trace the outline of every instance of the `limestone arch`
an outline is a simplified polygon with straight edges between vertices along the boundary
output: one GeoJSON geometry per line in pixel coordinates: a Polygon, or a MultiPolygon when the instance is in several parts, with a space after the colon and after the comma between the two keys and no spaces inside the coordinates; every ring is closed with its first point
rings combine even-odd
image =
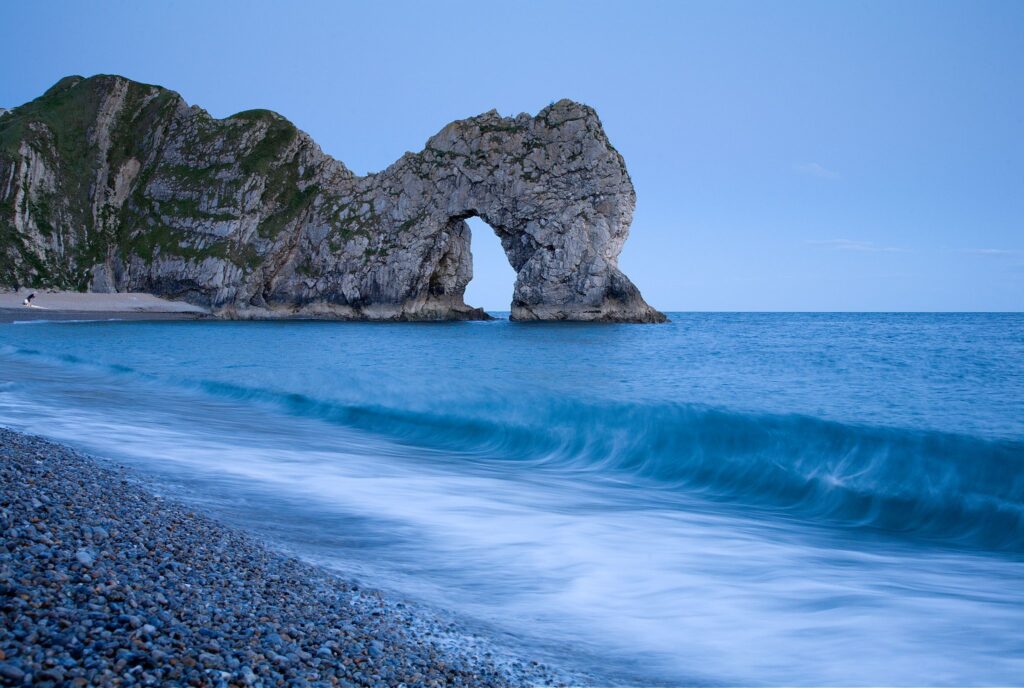
{"type": "Polygon", "coordinates": [[[645,303],[634,285],[618,269],[618,256],[627,237],[636,197],[621,156],[609,143],[592,108],[562,100],[533,117],[503,118],[494,111],[449,125],[429,140],[423,152],[403,158],[404,165],[432,182],[422,188],[426,195],[408,207],[423,207],[424,226],[436,226],[446,247],[439,254],[439,274],[460,276],[446,286],[446,296],[461,302],[472,272],[471,264],[456,268],[453,259],[470,262],[468,218],[478,217],[494,231],[516,276],[510,308],[513,320],[626,320],[656,322],[665,318],[645,303]]]}

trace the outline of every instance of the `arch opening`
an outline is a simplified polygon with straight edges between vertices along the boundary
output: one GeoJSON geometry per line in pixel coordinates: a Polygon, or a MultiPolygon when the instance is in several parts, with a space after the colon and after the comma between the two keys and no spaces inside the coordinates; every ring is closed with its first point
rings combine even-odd
{"type": "Polygon", "coordinates": [[[506,318],[511,308],[516,277],[516,272],[511,265],[496,231],[480,217],[472,216],[465,219],[470,231],[470,247],[472,271],[473,276],[465,290],[464,302],[472,306],[482,308],[492,315],[496,313],[506,318]]]}

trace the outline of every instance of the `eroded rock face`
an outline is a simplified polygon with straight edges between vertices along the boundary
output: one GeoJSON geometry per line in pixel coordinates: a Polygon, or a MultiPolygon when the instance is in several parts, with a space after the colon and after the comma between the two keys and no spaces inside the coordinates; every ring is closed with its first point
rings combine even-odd
{"type": "Polygon", "coordinates": [[[8,286],[51,286],[108,291],[143,291],[207,306],[225,317],[319,317],[385,319],[459,319],[487,317],[462,299],[473,272],[467,218],[478,215],[495,230],[517,275],[511,310],[513,319],[657,322],[665,318],[645,303],[634,285],[617,269],[617,258],[628,233],[636,197],[621,156],[610,145],[594,110],[565,99],[532,116],[503,118],[494,111],[447,125],[418,153],[409,153],[382,172],[358,178],[284,118],[269,111],[247,111],[219,121],[168,90],[115,77],[65,78],[39,99],[13,110],[0,122],[0,282],[8,286]]]}

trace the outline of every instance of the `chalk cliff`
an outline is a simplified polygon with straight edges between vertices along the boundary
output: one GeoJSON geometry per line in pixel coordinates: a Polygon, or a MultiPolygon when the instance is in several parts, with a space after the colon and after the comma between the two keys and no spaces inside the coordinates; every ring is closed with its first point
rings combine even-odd
{"type": "Polygon", "coordinates": [[[636,287],[617,269],[617,259],[628,233],[636,197],[622,157],[609,143],[594,110],[564,99],[533,116],[502,117],[493,111],[447,125],[418,153],[408,153],[382,172],[359,177],[322,151],[310,137],[281,116],[266,110],[245,111],[219,121],[170,90],[113,76],[66,77],[39,98],[0,116],[0,284],[100,291],[142,291],[206,306],[224,317],[306,317],[415,320],[483,318],[484,312],[464,304],[464,290],[473,275],[468,217],[479,216],[496,231],[517,277],[511,307],[513,319],[660,322],[665,317],[645,303],[636,287]]]}

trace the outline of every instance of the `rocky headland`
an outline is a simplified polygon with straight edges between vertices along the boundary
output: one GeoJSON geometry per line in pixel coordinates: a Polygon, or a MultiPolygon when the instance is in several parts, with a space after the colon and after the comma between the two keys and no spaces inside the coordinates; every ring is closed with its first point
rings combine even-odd
{"type": "Polygon", "coordinates": [[[222,317],[317,317],[347,319],[418,320],[487,318],[485,313],[464,303],[464,292],[473,272],[468,217],[480,216],[497,234],[517,276],[511,304],[512,319],[659,322],[665,317],[649,306],[616,264],[632,220],[636,196],[621,155],[612,147],[593,108],[565,99],[531,116],[502,117],[494,111],[446,125],[419,153],[407,153],[382,172],[358,177],[287,120],[268,110],[251,110],[218,120],[172,91],[114,76],[63,78],[39,98],[0,116],[0,287],[38,287],[97,292],[143,292],[191,303],[222,317]]]}

